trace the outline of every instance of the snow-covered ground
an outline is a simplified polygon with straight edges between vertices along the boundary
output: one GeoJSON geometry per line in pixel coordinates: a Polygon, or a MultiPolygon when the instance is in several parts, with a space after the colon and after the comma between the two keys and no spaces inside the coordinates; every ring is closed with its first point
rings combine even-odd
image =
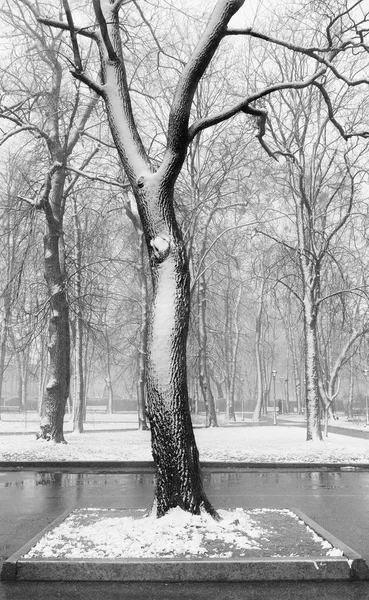
{"type": "MultiPolygon", "coordinates": [[[[286,424],[275,426],[253,426],[249,423],[207,429],[195,426],[195,434],[200,454],[200,461],[284,462],[339,463],[369,463],[369,440],[335,434],[331,434],[322,442],[306,442],[306,432],[304,428],[286,424]]],[[[116,430],[118,423],[105,422],[99,426],[91,427],[83,434],[65,433],[67,444],[55,444],[35,440],[35,434],[2,435],[0,426],[0,461],[152,461],[150,446],[150,432],[137,430],[137,424],[132,420],[120,423],[120,430],[116,430]],[[110,429],[102,431],[98,429],[110,429]]],[[[5,421],[1,421],[3,429],[5,421]]]]}
{"type": "Polygon", "coordinates": [[[342,552],[318,535],[291,511],[286,509],[249,509],[219,510],[220,521],[216,521],[209,514],[192,515],[177,507],[158,520],[155,516],[121,516],[123,511],[107,509],[76,509],[59,525],[44,535],[41,539],[24,557],[28,559],[48,558],[53,560],[135,558],[221,558],[254,557],[341,556],[342,552]]]}

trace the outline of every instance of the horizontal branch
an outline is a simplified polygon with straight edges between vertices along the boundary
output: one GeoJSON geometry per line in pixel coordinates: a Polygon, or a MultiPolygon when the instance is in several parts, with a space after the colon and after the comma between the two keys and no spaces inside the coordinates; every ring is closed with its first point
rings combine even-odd
{"type": "Polygon", "coordinates": [[[320,67],[314,74],[301,81],[293,81],[283,82],[271,85],[258,92],[256,92],[248,97],[244,100],[236,104],[232,107],[216,115],[205,117],[196,121],[190,126],[188,136],[190,141],[201,131],[231,118],[240,113],[249,111],[249,105],[254,102],[263,98],[273,93],[287,89],[302,89],[309,86],[326,72],[326,67],[320,67]]]}
{"type": "Polygon", "coordinates": [[[77,169],[70,167],[68,167],[65,169],[79,176],[82,176],[92,181],[97,181],[105,183],[119,188],[125,190],[131,190],[131,184],[122,184],[116,181],[113,181],[107,178],[102,177],[97,175],[91,174],[79,169],[77,169]]]}
{"type": "MultiPolygon", "coordinates": [[[[66,23],[62,21],[40,17],[37,18],[38,22],[45,25],[70,32],[70,26],[66,23]]],[[[89,28],[83,27],[85,28],[75,28],[74,33],[97,41],[98,38],[94,32],[88,31],[89,28]]]]}
{"type": "Polygon", "coordinates": [[[44,138],[48,136],[43,135],[41,131],[36,127],[31,125],[28,126],[23,126],[11,131],[4,136],[0,139],[0,145],[4,144],[4,143],[12,137],[26,131],[30,131],[34,133],[39,137],[43,137],[44,138]]]}
{"type": "Polygon", "coordinates": [[[168,128],[168,151],[182,157],[184,148],[188,142],[187,133],[192,101],[198,85],[224,36],[225,31],[229,21],[243,4],[245,0],[218,0],[210,19],[181,75],[177,85],[169,117],[168,128]]]}

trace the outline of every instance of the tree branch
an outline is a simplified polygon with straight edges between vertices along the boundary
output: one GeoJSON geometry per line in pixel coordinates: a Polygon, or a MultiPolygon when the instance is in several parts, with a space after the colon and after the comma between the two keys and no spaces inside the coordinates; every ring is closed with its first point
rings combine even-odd
{"type": "Polygon", "coordinates": [[[216,115],[205,117],[194,122],[189,128],[188,137],[190,141],[201,131],[212,126],[229,119],[241,112],[248,112],[250,104],[275,92],[287,89],[302,89],[309,86],[326,72],[326,67],[320,67],[314,74],[301,81],[295,81],[283,82],[271,85],[258,92],[256,92],[241,102],[238,103],[232,107],[216,115]]]}
{"type": "MultiPolygon", "coordinates": [[[[62,21],[46,18],[39,16],[37,19],[39,23],[46,25],[50,27],[59,29],[70,32],[70,28],[69,24],[62,21]]],[[[94,32],[88,31],[89,27],[83,27],[81,28],[75,28],[75,34],[81,35],[97,41],[97,37],[94,32]]]]}
{"type": "Polygon", "coordinates": [[[167,140],[167,152],[182,158],[190,139],[188,135],[188,125],[193,98],[199,82],[216,51],[224,35],[227,24],[231,18],[243,4],[245,0],[218,0],[217,4],[203,33],[180,77],[176,90],[169,117],[167,140]]]}
{"type": "Polygon", "coordinates": [[[118,60],[118,56],[114,48],[109,35],[107,24],[103,12],[101,8],[101,0],[93,0],[93,5],[95,12],[99,25],[102,38],[110,61],[115,62],[118,60]]]}
{"type": "Polygon", "coordinates": [[[73,19],[68,0],[63,0],[63,5],[66,17],[68,22],[73,51],[75,68],[77,73],[81,73],[83,70],[81,57],[77,40],[76,31],[73,19]]]}

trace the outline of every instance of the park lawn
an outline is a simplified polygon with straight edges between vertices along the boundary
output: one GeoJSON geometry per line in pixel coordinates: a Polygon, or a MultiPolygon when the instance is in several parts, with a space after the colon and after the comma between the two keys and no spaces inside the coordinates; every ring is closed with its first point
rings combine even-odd
{"type": "MultiPolygon", "coordinates": [[[[369,440],[335,434],[331,434],[322,442],[307,442],[304,428],[287,425],[251,427],[245,426],[231,426],[207,429],[196,427],[195,434],[200,454],[200,460],[205,461],[268,463],[349,463],[360,464],[369,463],[369,440]]],[[[140,431],[133,427],[118,431],[88,431],[84,434],[66,433],[67,444],[55,444],[43,441],[36,441],[34,434],[0,435],[0,461],[151,461],[150,438],[150,431],[140,431]]]]}

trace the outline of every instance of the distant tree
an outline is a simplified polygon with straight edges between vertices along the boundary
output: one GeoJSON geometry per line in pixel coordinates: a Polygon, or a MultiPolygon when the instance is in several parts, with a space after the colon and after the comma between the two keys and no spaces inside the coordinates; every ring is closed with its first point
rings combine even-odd
{"type": "MultiPolygon", "coordinates": [[[[42,211],[45,219],[44,249],[43,253],[44,273],[48,291],[49,318],[48,329],[48,378],[41,408],[41,422],[38,437],[58,443],[64,442],[63,423],[66,403],[70,388],[70,344],[69,311],[67,296],[67,278],[63,223],[66,201],[65,195],[68,165],[83,130],[96,105],[97,96],[93,94],[83,97],[78,83],[71,92],[72,101],[64,95],[63,82],[65,70],[61,57],[61,37],[52,33],[46,33],[38,22],[38,7],[25,0],[18,0],[13,3],[6,2],[1,9],[2,17],[17,35],[22,34],[22,45],[14,51],[15,55],[3,69],[1,77],[4,93],[4,100],[0,112],[0,119],[8,124],[0,143],[4,144],[18,136],[28,143],[32,140],[34,147],[43,147],[43,161],[44,181],[34,188],[32,193],[23,199],[35,209],[42,211]]],[[[89,161],[85,156],[84,164],[89,161]]]]}

